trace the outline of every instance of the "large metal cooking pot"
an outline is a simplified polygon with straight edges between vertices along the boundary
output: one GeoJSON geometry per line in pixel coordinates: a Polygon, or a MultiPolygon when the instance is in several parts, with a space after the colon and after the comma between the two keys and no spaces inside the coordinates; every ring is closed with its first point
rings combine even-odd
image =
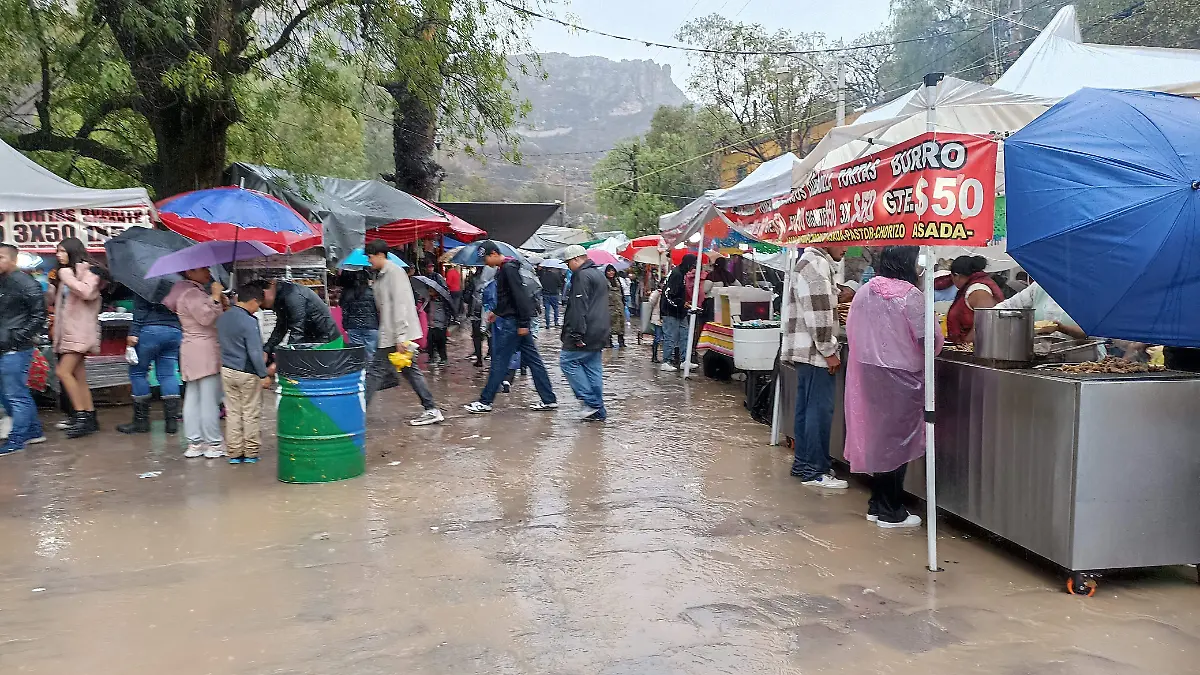
{"type": "Polygon", "coordinates": [[[974,324],[975,334],[974,353],[977,358],[1011,362],[1029,362],[1033,359],[1034,323],[1034,309],[1011,309],[989,308],[974,310],[974,324]]]}

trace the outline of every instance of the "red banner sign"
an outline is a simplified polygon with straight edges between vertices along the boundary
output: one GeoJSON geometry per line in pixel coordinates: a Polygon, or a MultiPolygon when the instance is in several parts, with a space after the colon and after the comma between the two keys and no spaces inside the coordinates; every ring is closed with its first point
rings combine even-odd
{"type": "Polygon", "coordinates": [[[39,211],[13,212],[0,212],[0,223],[3,227],[3,242],[17,246],[20,250],[35,253],[52,253],[63,239],[75,237],[83,241],[90,252],[103,252],[104,242],[131,227],[150,227],[152,223],[152,211],[145,207],[115,207],[111,208],[62,209],[39,211]]]}
{"type": "Polygon", "coordinates": [[[929,133],[847,164],[813,173],[803,186],[793,189],[789,195],[759,204],[722,210],[726,218],[748,237],[775,244],[926,245],[982,246],[992,240],[995,214],[997,143],[991,139],[961,134],[929,133]]]}

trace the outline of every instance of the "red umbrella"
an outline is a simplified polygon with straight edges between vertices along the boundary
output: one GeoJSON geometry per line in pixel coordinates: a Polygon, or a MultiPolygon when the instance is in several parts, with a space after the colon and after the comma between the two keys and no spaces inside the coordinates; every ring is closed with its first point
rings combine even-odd
{"type": "Polygon", "coordinates": [[[284,202],[268,194],[236,187],[219,187],[179,194],[160,201],[157,206],[161,219],[168,228],[197,242],[218,241],[254,241],[262,243],[281,253],[301,251],[322,244],[321,227],[310,222],[284,202]]]}
{"type": "Polygon", "coordinates": [[[662,235],[648,235],[633,239],[627,246],[619,251],[618,254],[623,257],[632,260],[638,249],[652,247],[662,247],[666,245],[662,235]]]}
{"type": "MultiPolygon", "coordinates": [[[[683,257],[687,254],[697,255],[699,251],[695,248],[674,248],[671,252],[671,259],[672,265],[677,266],[682,262],[683,257]]],[[[721,255],[717,252],[710,249],[705,251],[705,262],[713,262],[721,255]]]]}

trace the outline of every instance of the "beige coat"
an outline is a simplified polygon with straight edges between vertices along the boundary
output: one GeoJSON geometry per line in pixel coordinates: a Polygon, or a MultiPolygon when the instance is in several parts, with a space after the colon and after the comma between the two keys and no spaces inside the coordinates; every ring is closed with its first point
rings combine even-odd
{"type": "Polygon", "coordinates": [[[161,303],[178,315],[183,332],[183,337],[180,349],[180,372],[184,381],[190,382],[221,373],[220,349],[216,324],[223,311],[222,305],[212,299],[211,294],[205,291],[201,285],[186,279],[177,282],[161,303]]]}
{"type": "Polygon", "coordinates": [[[379,315],[379,327],[378,348],[383,350],[398,346],[408,341],[416,341],[423,336],[410,281],[405,271],[390,260],[381,271],[373,286],[373,290],[379,315]]]}
{"type": "Polygon", "coordinates": [[[101,278],[90,270],[90,264],[81,262],[73,268],[61,268],[58,273],[59,288],[55,296],[54,330],[52,338],[55,353],[95,353],[99,351],[101,339],[98,318],[101,306],[101,278]]]}

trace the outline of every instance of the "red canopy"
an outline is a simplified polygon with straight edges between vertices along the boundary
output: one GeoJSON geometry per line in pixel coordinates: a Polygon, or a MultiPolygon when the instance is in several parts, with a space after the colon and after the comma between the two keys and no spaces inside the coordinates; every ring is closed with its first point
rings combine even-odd
{"type": "Polygon", "coordinates": [[[430,212],[428,218],[398,220],[378,228],[366,231],[366,240],[383,239],[390,247],[398,247],[420,239],[428,239],[443,235],[448,235],[464,242],[470,242],[486,236],[486,232],[449,213],[437,206],[423,199],[416,197],[430,212]]]}
{"type": "Polygon", "coordinates": [[[652,247],[661,247],[665,246],[663,235],[647,235],[634,239],[624,248],[617,253],[621,256],[631,260],[638,249],[652,247]]]}

